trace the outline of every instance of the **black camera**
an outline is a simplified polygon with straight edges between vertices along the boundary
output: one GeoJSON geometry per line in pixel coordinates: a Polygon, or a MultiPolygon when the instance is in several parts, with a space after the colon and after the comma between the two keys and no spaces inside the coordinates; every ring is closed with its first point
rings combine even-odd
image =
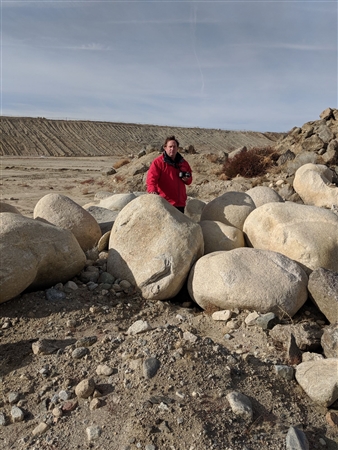
{"type": "Polygon", "coordinates": [[[182,178],[190,178],[191,176],[190,172],[179,172],[179,177],[182,178]]]}

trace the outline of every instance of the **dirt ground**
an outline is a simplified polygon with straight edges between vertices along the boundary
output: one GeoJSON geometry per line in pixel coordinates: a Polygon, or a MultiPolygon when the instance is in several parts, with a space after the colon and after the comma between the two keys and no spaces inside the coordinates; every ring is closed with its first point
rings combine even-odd
{"type": "MultiPolygon", "coordinates": [[[[313,403],[294,379],[287,380],[277,375],[275,365],[289,364],[284,343],[273,341],[268,330],[246,325],[244,321],[249,312],[233,311],[231,321],[227,323],[212,320],[211,311],[205,312],[192,303],[185,289],[174,299],[164,302],[147,302],[135,294],[115,293],[99,288],[91,290],[76,277],[77,290],[64,292],[64,298],[51,297],[47,291],[26,292],[0,306],[0,449],[44,449],[157,450],[264,450],[286,450],[286,437],[289,427],[294,426],[304,431],[311,449],[337,450],[338,432],[326,419],[328,409],[313,403]],[[232,411],[226,396],[231,391],[239,391],[252,401],[253,420],[243,419],[232,411]],[[74,392],[78,382],[93,378],[96,389],[89,398],[78,398],[74,392]],[[144,376],[144,360],[155,358],[161,363],[157,373],[151,378],[144,376]],[[33,344],[45,338],[55,350],[49,354],[33,354],[33,344]],[[128,328],[139,319],[148,322],[149,329],[140,334],[128,335],[128,328]],[[24,413],[23,420],[15,422],[10,412],[15,405],[24,413]],[[85,354],[79,358],[73,352],[79,348],[87,348],[85,354]],[[104,375],[98,366],[106,366],[111,370],[104,375]]],[[[22,214],[32,217],[34,206],[41,197],[51,192],[64,194],[83,205],[93,200],[97,191],[114,191],[111,179],[104,174],[120,157],[89,158],[27,158],[3,157],[1,163],[1,200],[17,207],[22,214]]],[[[194,182],[202,196],[209,198],[225,186],[218,181],[213,164],[204,167],[201,157],[190,155],[186,157],[196,167],[201,166],[194,182]]],[[[296,324],[305,321],[318,322],[322,328],[328,323],[309,300],[291,321],[296,324]]],[[[250,189],[252,182],[247,180],[234,180],[232,186],[250,189]]],[[[125,175],[118,188],[121,192],[130,186],[125,175]]],[[[104,261],[91,263],[103,271],[104,261]]],[[[142,174],[137,185],[142,187],[142,174]]]]}

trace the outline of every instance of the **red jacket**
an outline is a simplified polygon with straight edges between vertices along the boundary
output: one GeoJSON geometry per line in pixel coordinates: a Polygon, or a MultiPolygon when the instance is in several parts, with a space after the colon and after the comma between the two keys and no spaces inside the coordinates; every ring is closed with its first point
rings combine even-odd
{"type": "Polygon", "coordinates": [[[182,180],[179,176],[179,172],[187,172],[192,173],[191,168],[187,161],[178,153],[176,155],[175,162],[169,163],[165,161],[164,153],[153,160],[148,172],[146,181],[148,193],[153,192],[157,193],[175,207],[185,207],[187,198],[186,189],[186,185],[190,185],[192,181],[192,176],[185,181],[182,180]]]}

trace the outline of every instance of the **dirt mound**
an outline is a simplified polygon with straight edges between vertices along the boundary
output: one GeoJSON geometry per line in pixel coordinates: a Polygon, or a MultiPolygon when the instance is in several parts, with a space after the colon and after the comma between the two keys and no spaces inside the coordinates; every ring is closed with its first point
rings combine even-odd
{"type": "Polygon", "coordinates": [[[246,131],[229,131],[216,129],[187,128],[121,123],[84,121],[51,120],[42,118],[8,117],[2,117],[1,121],[2,133],[2,146],[0,156],[38,156],[75,157],[121,155],[126,155],[137,153],[149,145],[159,149],[166,136],[175,134],[184,148],[192,144],[199,153],[223,151],[228,152],[242,146],[249,148],[256,146],[268,146],[276,142],[284,134],[280,133],[266,133],[246,131]]]}

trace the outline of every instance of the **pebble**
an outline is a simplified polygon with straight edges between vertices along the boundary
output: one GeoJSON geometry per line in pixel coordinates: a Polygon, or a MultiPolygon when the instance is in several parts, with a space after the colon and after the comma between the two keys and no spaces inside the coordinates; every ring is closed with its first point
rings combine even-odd
{"type": "Polygon", "coordinates": [[[79,347],[75,349],[74,349],[72,353],[72,357],[75,359],[80,359],[87,355],[89,352],[88,348],[84,347],[79,347]]]}
{"type": "Polygon", "coordinates": [[[216,321],[227,321],[231,318],[232,312],[231,310],[220,310],[222,311],[217,311],[212,314],[212,319],[216,321]]]}
{"type": "Polygon", "coordinates": [[[14,405],[12,404],[16,404],[19,401],[20,395],[18,392],[10,392],[8,395],[8,400],[9,404],[14,405]]]}
{"type": "Polygon", "coordinates": [[[98,398],[94,398],[90,403],[89,408],[91,409],[89,410],[94,410],[98,409],[103,406],[102,400],[98,398]]]}
{"type": "Polygon", "coordinates": [[[114,369],[107,365],[99,365],[96,369],[97,376],[98,375],[102,375],[109,376],[113,374],[114,370],[114,369]]]}
{"type": "Polygon", "coordinates": [[[228,393],[226,397],[230,404],[230,406],[234,414],[238,415],[245,419],[250,420],[252,420],[253,414],[252,405],[250,399],[242,393],[235,391],[228,393]]]}
{"type": "Polygon", "coordinates": [[[82,347],[89,347],[96,343],[97,341],[97,336],[85,336],[76,341],[75,345],[77,348],[82,347]]]}
{"type": "Polygon", "coordinates": [[[0,426],[5,426],[6,424],[6,417],[4,413],[0,412],[0,426]]]}
{"type": "Polygon", "coordinates": [[[49,428],[49,425],[47,423],[43,422],[41,422],[34,428],[32,432],[33,436],[37,436],[41,435],[46,432],[49,428]]]}
{"type": "Polygon", "coordinates": [[[52,288],[45,290],[46,299],[49,301],[58,301],[62,300],[66,298],[66,294],[62,291],[52,288]]]}
{"type": "Polygon", "coordinates": [[[23,421],[24,419],[24,414],[22,410],[16,406],[13,406],[11,410],[11,414],[12,420],[14,423],[23,421]]]}
{"type": "Polygon", "coordinates": [[[308,441],[304,432],[296,427],[291,426],[288,431],[286,438],[286,449],[289,450],[309,450],[309,445],[308,441]]]}
{"type": "Polygon", "coordinates": [[[72,393],[65,390],[61,390],[58,395],[59,399],[63,401],[67,401],[68,400],[72,397],[72,393]]]}
{"type": "Polygon", "coordinates": [[[141,319],[139,320],[138,320],[131,325],[127,331],[127,334],[130,335],[134,335],[147,331],[151,330],[152,328],[148,322],[141,319]]]}
{"type": "Polygon", "coordinates": [[[183,334],[183,339],[184,339],[193,343],[195,343],[198,339],[198,337],[192,333],[188,331],[185,331],[183,334]]]}
{"type": "Polygon", "coordinates": [[[83,380],[76,386],[75,391],[76,395],[81,398],[87,398],[91,395],[92,395],[95,389],[95,383],[93,379],[89,378],[90,379],[85,379],[83,380]]]}
{"type": "Polygon", "coordinates": [[[294,379],[294,375],[295,371],[293,367],[285,365],[275,365],[274,368],[275,368],[275,372],[278,376],[287,380],[290,381],[294,379]]]}
{"type": "Polygon", "coordinates": [[[96,440],[100,437],[102,432],[100,427],[95,425],[89,427],[87,427],[86,430],[88,441],[91,442],[96,440]]]}
{"type": "Polygon", "coordinates": [[[157,358],[151,357],[152,358],[147,358],[143,363],[143,373],[144,377],[148,379],[153,378],[156,374],[160,367],[160,362],[157,358]]]}

